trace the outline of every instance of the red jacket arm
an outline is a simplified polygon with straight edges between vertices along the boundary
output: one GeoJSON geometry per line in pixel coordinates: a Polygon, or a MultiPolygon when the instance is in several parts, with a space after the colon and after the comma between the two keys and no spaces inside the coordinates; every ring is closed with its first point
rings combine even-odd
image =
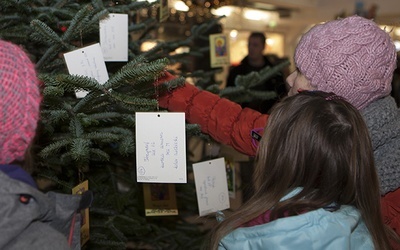
{"type": "MultiPolygon", "coordinates": [[[[172,112],[185,112],[186,121],[192,124],[199,124],[203,133],[209,134],[212,138],[221,143],[231,146],[240,152],[250,156],[255,156],[257,148],[252,142],[251,131],[254,129],[264,129],[269,115],[262,114],[254,110],[246,108],[242,109],[240,105],[210,92],[199,90],[197,87],[186,82],[184,86],[176,88],[159,97],[159,103],[160,107],[165,108],[172,112]]],[[[163,81],[169,80],[175,77],[167,73],[163,78],[158,80],[157,84],[163,81]]]]}

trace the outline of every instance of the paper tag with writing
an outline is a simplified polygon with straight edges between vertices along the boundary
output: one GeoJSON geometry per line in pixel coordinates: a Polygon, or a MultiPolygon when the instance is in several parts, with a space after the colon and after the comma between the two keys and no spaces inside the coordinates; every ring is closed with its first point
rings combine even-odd
{"type": "Polygon", "coordinates": [[[136,146],[137,182],[160,183],[187,183],[186,155],[185,114],[178,112],[162,113],[164,112],[136,112],[136,146]]]}
{"type": "Polygon", "coordinates": [[[145,209],[145,216],[161,216],[178,215],[178,212],[176,200],[175,184],[171,183],[144,183],[143,186],[144,197],[145,209]]]}
{"type": "Polygon", "coordinates": [[[210,46],[210,63],[212,68],[220,67],[230,65],[230,64],[229,41],[225,35],[221,34],[213,34],[209,36],[210,46]]]}
{"type": "Polygon", "coordinates": [[[99,24],[100,28],[100,42],[103,54],[104,60],[117,62],[118,61],[128,61],[128,14],[120,14],[110,13],[107,18],[100,20],[99,24]]]}
{"type": "MultiPolygon", "coordinates": [[[[109,78],[106,66],[104,60],[101,48],[99,43],[97,43],[92,45],[63,54],[70,75],[74,75],[85,76],[93,78],[99,82],[100,84],[104,84],[109,78]]],[[[87,91],[76,91],[76,97],[81,98],[86,97],[87,91]]]]}
{"type": "MultiPolygon", "coordinates": [[[[89,239],[89,208],[87,208],[81,211],[81,218],[82,216],[81,223],[81,246],[83,246],[89,239]]],[[[72,194],[81,194],[88,190],[88,180],[85,180],[85,181],[76,186],[72,189],[72,194]]]]}
{"type": "Polygon", "coordinates": [[[212,160],[193,164],[193,168],[199,211],[199,215],[202,216],[221,210],[228,209],[230,206],[227,181],[225,161],[224,158],[220,158],[212,160]]]}

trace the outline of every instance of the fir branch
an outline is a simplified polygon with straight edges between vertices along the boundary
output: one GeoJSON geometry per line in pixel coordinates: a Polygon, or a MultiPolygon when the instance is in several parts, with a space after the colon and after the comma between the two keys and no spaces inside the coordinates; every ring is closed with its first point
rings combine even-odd
{"type": "Polygon", "coordinates": [[[171,80],[163,82],[163,84],[159,85],[158,89],[160,92],[166,90],[171,91],[176,88],[185,85],[185,78],[183,77],[178,77],[171,80]]]}
{"type": "Polygon", "coordinates": [[[106,132],[108,132],[116,134],[121,134],[125,136],[123,137],[131,137],[132,135],[132,130],[126,128],[114,126],[110,126],[108,127],[104,127],[99,129],[99,131],[106,132]]]}
{"type": "MultiPolygon", "coordinates": [[[[93,92],[89,92],[84,98],[79,99],[79,100],[75,105],[73,108],[73,112],[77,113],[83,111],[83,109],[87,108],[88,104],[93,104],[94,100],[95,101],[97,97],[98,99],[98,94],[93,92]]],[[[92,84],[97,84],[93,82],[92,84]]],[[[93,78],[92,80],[94,80],[93,78]]],[[[73,82],[72,84],[74,84],[73,82]]],[[[92,105],[91,107],[93,107],[92,105]]]]}
{"type": "Polygon", "coordinates": [[[3,39],[9,40],[21,43],[23,43],[27,41],[29,36],[27,35],[31,32],[30,28],[24,25],[16,25],[8,23],[4,23],[1,19],[0,24],[4,24],[5,25],[0,25],[0,37],[3,39]]]}
{"type": "Polygon", "coordinates": [[[135,143],[133,135],[128,137],[122,137],[122,139],[119,145],[119,153],[124,156],[128,156],[135,152],[135,143]]]}
{"type": "Polygon", "coordinates": [[[42,110],[41,112],[41,116],[45,118],[44,119],[51,122],[51,124],[57,124],[60,122],[66,121],[69,117],[68,118],[68,113],[66,110],[60,109],[56,109],[58,110],[42,110]]]}
{"type": "MultiPolygon", "coordinates": [[[[94,9],[99,12],[95,13],[94,14],[90,20],[87,25],[93,29],[94,30],[98,31],[99,27],[99,21],[107,17],[109,14],[110,13],[109,10],[105,9],[94,9]]],[[[90,33],[89,31],[88,33],[90,33]]]]}
{"type": "Polygon", "coordinates": [[[116,238],[122,242],[127,242],[127,239],[123,233],[114,226],[111,220],[110,220],[106,222],[106,224],[108,227],[108,228],[113,234],[116,238]]]}
{"type": "Polygon", "coordinates": [[[80,121],[77,117],[72,117],[69,124],[69,130],[71,134],[72,136],[73,134],[73,138],[80,138],[83,134],[84,132],[83,127],[80,121]]]}
{"type": "Polygon", "coordinates": [[[110,155],[106,153],[102,150],[94,148],[91,148],[90,151],[90,155],[95,156],[100,160],[103,161],[109,161],[110,159],[110,155]]]}
{"type": "Polygon", "coordinates": [[[248,93],[251,98],[252,99],[257,98],[255,99],[266,100],[272,99],[277,97],[277,93],[274,91],[263,91],[247,90],[248,93]]]}
{"type": "Polygon", "coordinates": [[[98,140],[104,143],[107,142],[111,142],[119,140],[121,137],[121,136],[111,133],[107,133],[94,131],[94,132],[87,133],[81,138],[83,139],[96,141],[98,140]]]}
{"type": "Polygon", "coordinates": [[[104,88],[112,88],[114,89],[126,84],[129,83],[133,84],[139,82],[144,82],[148,83],[150,80],[154,81],[154,75],[159,73],[168,65],[169,61],[165,58],[153,61],[149,63],[146,60],[144,56],[139,56],[125,65],[115,74],[113,74],[104,86],[104,88]]]}
{"type": "Polygon", "coordinates": [[[69,151],[73,159],[77,162],[87,162],[89,159],[90,146],[92,145],[91,141],[87,139],[81,138],[74,138],[71,143],[70,146],[70,151],[69,151]]]}
{"type": "Polygon", "coordinates": [[[140,108],[155,108],[157,105],[157,100],[144,98],[139,98],[129,94],[115,93],[117,92],[111,92],[109,95],[115,100],[122,103],[118,104],[129,110],[134,110],[135,107],[139,109],[140,108]]]}
{"type": "Polygon", "coordinates": [[[62,37],[62,41],[71,41],[76,39],[81,40],[82,36],[83,36],[92,32],[95,30],[98,30],[98,24],[99,20],[108,14],[107,9],[97,10],[99,13],[95,13],[96,9],[94,9],[92,5],[88,4],[80,9],[76,14],[71,20],[70,25],[62,37]]]}
{"type": "Polygon", "coordinates": [[[62,180],[61,180],[57,177],[55,175],[51,175],[44,173],[46,172],[40,172],[42,173],[38,173],[37,176],[38,177],[44,178],[53,182],[57,184],[58,185],[70,190],[74,187],[67,182],[62,180]]]}
{"type": "Polygon", "coordinates": [[[259,81],[255,81],[250,84],[249,87],[252,87],[257,86],[268,80],[274,76],[278,74],[281,74],[282,69],[283,69],[290,65],[290,61],[288,60],[284,60],[284,61],[272,67],[268,66],[267,66],[258,72],[257,72],[260,78],[259,81]]]}
{"type": "MultiPolygon", "coordinates": [[[[63,20],[68,20],[72,18],[73,17],[73,13],[70,9],[66,9],[61,7],[58,7],[57,5],[52,8],[51,7],[51,11],[52,15],[56,16],[57,18],[61,18],[63,20]]],[[[80,7],[78,6],[77,6],[78,8],[80,7]]],[[[66,2],[65,0],[64,2],[66,2]]],[[[59,5],[61,5],[60,3],[59,5]]]]}
{"type": "Polygon", "coordinates": [[[51,72],[58,69],[65,67],[65,61],[63,59],[59,58],[55,58],[54,60],[50,62],[45,64],[46,65],[42,65],[41,70],[48,72],[51,72]]]}
{"type": "Polygon", "coordinates": [[[55,142],[52,143],[44,148],[39,152],[39,156],[43,158],[47,158],[52,155],[55,155],[59,153],[61,149],[67,147],[71,142],[71,140],[69,139],[62,139],[64,140],[59,140],[55,142]]]}
{"type": "Polygon", "coordinates": [[[40,59],[37,61],[36,66],[38,69],[42,69],[43,65],[47,60],[52,59],[56,56],[58,55],[60,48],[58,45],[54,45],[50,46],[40,59]]]}
{"type": "Polygon", "coordinates": [[[64,89],[64,88],[56,86],[46,86],[43,90],[43,95],[45,98],[48,97],[61,97],[65,94],[64,89]]]}
{"type": "Polygon", "coordinates": [[[104,249],[113,249],[118,250],[116,249],[126,250],[126,244],[125,242],[121,242],[108,240],[104,240],[104,236],[102,239],[102,237],[100,238],[93,238],[91,241],[92,244],[99,246],[104,247],[104,249]]]}
{"type": "Polygon", "coordinates": [[[106,120],[118,118],[122,118],[125,114],[124,114],[117,112],[101,112],[99,113],[91,114],[87,115],[87,118],[95,120],[106,120]]]}
{"type": "Polygon", "coordinates": [[[139,1],[133,1],[129,3],[128,2],[128,7],[131,11],[135,11],[140,10],[146,8],[152,7],[158,4],[157,2],[139,1]]]}
{"type": "Polygon", "coordinates": [[[48,25],[41,21],[37,19],[31,21],[31,25],[33,32],[30,37],[35,41],[45,44],[49,46],[51,45],[54,46],[54,44],[62,44],[62,40],[60,38],[48,25]]]}
{"type": "Polygon", "coordinates": [[[103,88],[101,84],[95,79],[87,76],[75,75],[76,74],[70,75],[61,74],[56,77],[56,81],[53,82],[60,86],[69,91],[81,90],[90,91],[96,90],[101,91],[103,91],[103,88]]]}
{"type": "MultiPolygon", "coordinates": [[[[54,6],[54,8],[59,9],[61,9],[71,1],[68,0],[58,0],[54,6]]],[[[78,6],[79,8],[79,5],[78,6]]]]}

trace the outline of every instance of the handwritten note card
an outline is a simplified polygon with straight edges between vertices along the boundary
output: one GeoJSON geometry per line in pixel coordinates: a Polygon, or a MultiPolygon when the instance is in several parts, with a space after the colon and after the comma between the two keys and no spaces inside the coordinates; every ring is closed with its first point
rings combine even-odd
{"type": "MultiPolygon", "coordinates": [[[[63,54],[70,75],[77,75],[90,77],[95,79],[101,84],[105,83],[109,78],[107,70],[102,53],[101,48],[99,43],[97,43],[92,45],[63,54]]],[[[79,98],[83,97],[88,93],[85,91],[76,91],[76,96],[79,98]]]]}
{"type": "Polygon", "coordinates": [[[100,20],[99,27],[100,25],[100,42],[103,53],[104,59],[106,61],[128,61],[128,14],[120,14],[110,13],[107,18],[100,20]]]}
{"type": "Polygon", "coordinates": [[[199,215],[202,216],[215,212],[219,210],[223,210],[229,208],[230,206],[227,181],[224,158],[219,158],[212,160],[193,164],[193,170],[194,174],[198,205],[199,209],[199,215]]]}
{"type": "Polygon", "coordinates": [[[137,170],[137,182],[160,183],[187,183],[186,159],[185,113],[136,112],[136,148],[137,170]]]}

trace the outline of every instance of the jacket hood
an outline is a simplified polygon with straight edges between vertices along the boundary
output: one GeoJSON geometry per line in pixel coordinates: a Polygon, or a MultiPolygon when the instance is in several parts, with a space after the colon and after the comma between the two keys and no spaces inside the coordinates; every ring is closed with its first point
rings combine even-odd
{"type": "MultiPolygon", "coordinates": [[[[322,208],[299,215],[281,218],[265,224],[249,227],[238,228],[223,238],[220,243],[219,249],[239,250],[254,249],[294,249],[298,250],[321,249],[358,249],[363,250],[374,249],[372,240],[358,210],[352,206],[342,205],[339,209],[333,212],[328,211],[322,208]]],[[[294,195],[300,191],[299,187],[284,197],[283,200],[294,195]]]]}

